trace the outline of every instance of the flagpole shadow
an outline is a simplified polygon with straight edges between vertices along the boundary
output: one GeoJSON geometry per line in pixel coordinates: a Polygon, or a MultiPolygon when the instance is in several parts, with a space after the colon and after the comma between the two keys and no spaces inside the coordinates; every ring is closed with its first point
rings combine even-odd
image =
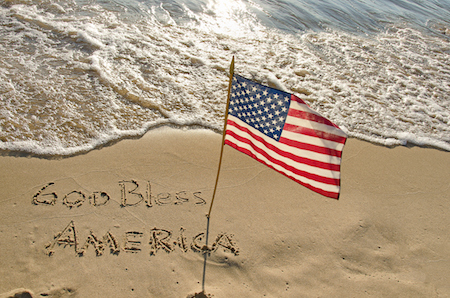
{"type": "Polygon", "coordinates": [[[206,272],[207,258],[209,254],[210,251],[208,245],[209,234],[210,218],[211,217],[207,216],[207,224],[205,240],[205,244],[202,248],[202,252],[204,257],[203,274],[202,281],[202,292],[205,296],[206,298],[205,291],[205,286],[206,272]]]}

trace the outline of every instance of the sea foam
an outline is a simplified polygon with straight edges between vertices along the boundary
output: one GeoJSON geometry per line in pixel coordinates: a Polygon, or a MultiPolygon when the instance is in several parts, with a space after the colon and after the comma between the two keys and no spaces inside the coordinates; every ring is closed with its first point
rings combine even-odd
{"type": "Polygon", "coordinates": [[[442,28],[431,33],[405,24],[388,24],[385,30],[370,34],[355,34],[337,29],[285,32],[265,26],[257,14],[267,13],[264,7],[256,5],[250,7],[242,1],[220,2],[211,1],[201,10],[195,11],[182,4],[177,17],[162,4],[149,8],[137,4],[138,14],[116,7],[60,1],[56,6],[49,2],[10,3],[0,7],[0,58],[0,81],[1,113],[0,148],[9,151],[22,151],[38,154],[68,155],[91,150],[106,143],[126,137],[142,135],[151,128],[167,124],[179,127],[200,126],[220,132],[223,127],[229,64],[233,55],[236,59],[236,72],[255,81],[296,94],[318,111],[344,129],[350,136],[389,146],[411,144],[450,150],[450,67],[447,63],[450,57],[450,41],[442,28]]]}

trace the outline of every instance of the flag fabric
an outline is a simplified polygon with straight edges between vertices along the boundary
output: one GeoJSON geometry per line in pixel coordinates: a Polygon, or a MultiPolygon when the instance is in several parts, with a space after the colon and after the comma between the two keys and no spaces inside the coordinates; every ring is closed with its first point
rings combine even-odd
{"type": "Polygon", "coordinates": [[[265,86],[234,74],[232,80],[227,122],[225,133],[225,143],[263,163],[304,186],[327,197],[338,199],[340,191],[340,168],[342,152],[347,136],[339,127],[312,109],[302,100],[295,95],[265,86]]]}

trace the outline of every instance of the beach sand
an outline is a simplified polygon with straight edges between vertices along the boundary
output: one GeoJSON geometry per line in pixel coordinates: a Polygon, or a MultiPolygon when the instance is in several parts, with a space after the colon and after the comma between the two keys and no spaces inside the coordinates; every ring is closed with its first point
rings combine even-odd
{"type": "MultiPolygon", "coordinates": [[[[344,149],[342,165],[342,187],[340,201],[320,196],[226,145],[218,189],[211,215],[208,244],[212,251],[206,260],[205,292],[216,297],[450,297],[450,154],[436,149],[399,147],[388,148],[349,138],[344,149]]],[[[159,127],[139,139],[124,140],[88,153],[62,159],[4,156],[0,157],[2,192],[0,196],[0,297],[126,297],[186,297],[202,291],[204,260],[201,249],[204,244],[208,211],[215,181],[222,135],[205,130],[183,130],[159,127]]]]}

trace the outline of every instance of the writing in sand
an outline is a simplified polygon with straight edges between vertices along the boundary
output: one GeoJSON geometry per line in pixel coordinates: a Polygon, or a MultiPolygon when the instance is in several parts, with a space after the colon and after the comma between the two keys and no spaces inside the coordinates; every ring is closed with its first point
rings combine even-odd
{"type": "MultiPolygon", "coordinates": [[[[77,231],[75,223],[72,219],[68,224],[55,234],[52,240],[45,245],[45,253],[50,256],[55,254],[57,248],[72,250],[76,256],[83,256],[91,246],[97,256],[101,256],[106,253],[117,255],[121,252],[132,253],[137,253],[147,250],[150,256],[155,256],[159,250],[170,253],[176,250],[186,253],[190,250],[199,253],[211,253],[221,249],[235,255],[240,253],[231,233],[218,233],[211,245],[205,245],[207,235],[203,232],[195,234],[191,239],[185,235],[185,230],[182,226],[177,234],[168,229],[154,227],[148,230],[130,230],[118,236],[109,231],[102,236],[98,236],[92,229],[86,237],[80,237],[77,231]]],[[[201,196],[201,192],[193,192],[181,191],[173,193],[160,193],[152,196],[150,182],[146,181],[146,189],[144,193],[138,191],[139,183],[134,180],[123,181],[118,182],[120,190],[120,208],[143,205],[149,208],[154,206],[187,204],[200,205],[207,204],[201,196]]],[[[96,207],[103,206],[111,202],[111,196],[103,191],[94,191],[87,196],[83,191],[70,189],[60,196],[52,189],[56,183],[50,182],[41,187],[34,195],[32,199],[32,205],[54,206],[59,203],[71,209],[87,204],[96,207]]]]}

